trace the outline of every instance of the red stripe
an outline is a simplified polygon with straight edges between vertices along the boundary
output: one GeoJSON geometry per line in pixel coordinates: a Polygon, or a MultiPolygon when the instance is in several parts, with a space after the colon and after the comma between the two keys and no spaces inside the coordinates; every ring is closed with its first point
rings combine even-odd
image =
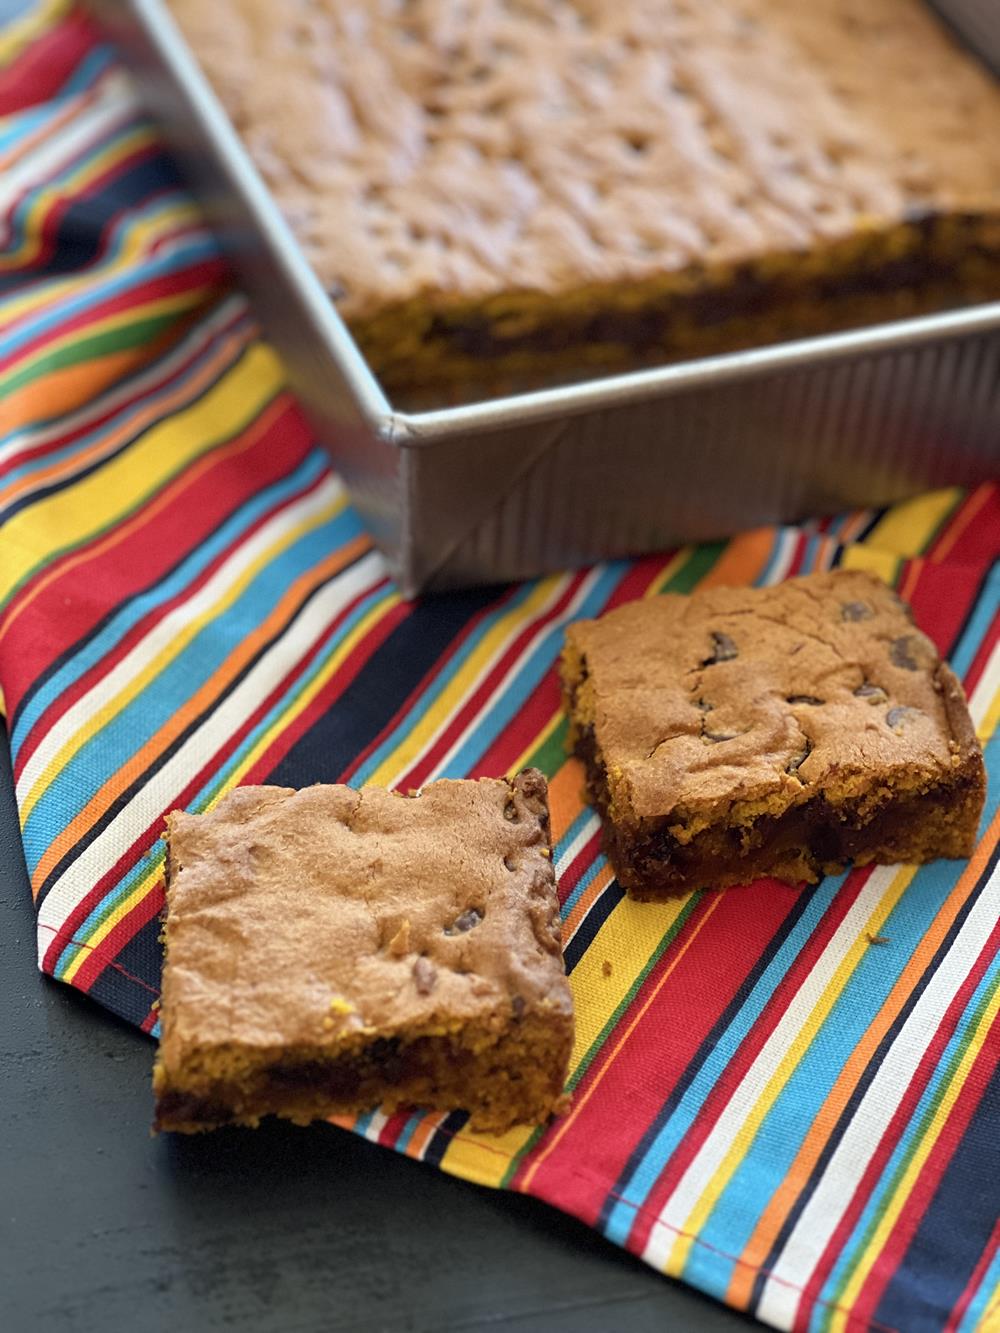
{"type": "Polygon", "coordinates": [[[1000,1220],[999,1218],[966,1286],[954,1307],[942,1333],[955,1333],[965,1316],[973,1299],[977,1293],[1000,1246],[1000,1220]]]}
{"type": "MultiPolygon", "coordinates": [[[[653,1121],[716,1022],[725,1011],[795,903],[796,893],[767,880],[717,897],[707,894],[651,973],[588,1070],[575,1093],[577,1112],[557,1146],[532,1175],[530,1193],[555,1201],[592,1225],[598,1218],[609,1182],[619,1178],[646,1127],[653,1121]],[[614,1052],[633,1015],[638,1014],[668,970],[670,974],[623,1046],[614,1052]],[[685,943],[700,926],[697,947],[684,951],[685,943]],[[725,965],[714,969],[705,965],[706,956],[725,960],[725,965]],[[585,1101],[585,1093],[601,1077],[601,1091],[585,1101]],[[585,1164],[589,1180],[579,1170],[585,1164]]],[[[518,1180],[522,1180],[532,1161],[545,1147],[545,1140],[519,1169],[518,1180]]]]}
{"type": "MultiPolygon", "coordinates": [[[[261,488],[276,481],[299,465],[312,445],[298,410],[289,400],[273,426],[245,451],[239,451],[240,441],[254,429],[254,423],[225,446],[216,446],[218,454],[192,484],[185,484],[186,473],[167,484],[177,489],[155,516],[155,541],[146,522],[138,522],[123,541],[112,544],[89,561],[73,564],[52,580],[26,607],[12,627],[2,656],[4,689],[11,711],[55,656],[51,642],[52,623],[59,623],[61,644],[72,645],[94,629],[110,607],[118,605],[159,581],[186,553],[191,552],[261,488]]],[[[92,683],[95,673],[102,674],[129,649],[154,618],[158,619],[210,576],[211,568],[168,603],[149,612],[103,662],[62,691],[36,723],[18,751],[15,770],[19,773],[43,735],[92,683]]],[[[216,558],[213,568],[226,558],[226,551],[216,558]]]]}
{"type": "Polygon", "coordinates": [[[54,98],[89,52],[100,40],[98,32],[80,10],[74,10],[67,18],[44,32],[21,53],[12,65],[0,72],[0,116],[12,115],[54,98]]]}
{"type": "MultiPolygon", "coordinates": [[[[888,1238],[852,1307],[853,1313],[863,1320],[872,1317],[886,1287],[901,1263],[976,1110],[980,1105],[991,1077],[1000,1059],[1000,1046],[988,1033],[984,1044],[976,1056],[965,1081],[949,1112],[946,1124],[937,1137],[888,1238]]],[[[980,978],[995,954],[1000,931],[994,931],[994,944],[984,956],[981,967],[977,967],[980,978]]],[[[993,1035],[998,1029],[994,1019],[993,1035]]]]}
{"type": "MultiPolygon", "coordinates": [[[[817,924],[703,1104],[683,1140],[646,1197],[643,1213],[637,1217],[628,1248],[641,1254],[655,1220],[701,1148],[748,1071],[761,1052],[864,887],[871,872],[868,867],[849,876],[817,924]]],[[[702,940],[697,958],[691,961],[691,969],[704,970],[705,956],[725,958],[728,971],[729,953],[737,937],[746,930],[752,918],[768,906],[768,896],[782,892],[774,881],[764,880],[751,887],[756,899],[739,909],[745,890],[738,890],[731,915],[713,925],[721,935],[710,950],[708,940],[702,940]]],[[[785,912],[766,937],[769,941],[791,907],[792,892],[784,888],[785,912]]],[[[757,948],[744,972],[749,972],[767,943],[757,948]]],[[[685,1015],[684,1022],[694,1022],[694,1015],[685,1015]]]]}
{"type": "MultiPolygon", "coordinates": [[[[72,424],[58,434],[10,454],[0,462],[0,479],[15,470],[43,460],[47,455],[60,452],[85,438],[96,434],[112,423],[120,426],[139,409],[147,410],[161,400],[178,392],[178,386],[196,366],[201,375],[214,359],[227,363],[234,362],[249,343],[254,331],[247,323],[245,309],[239,306],[225,323],[183,346],[183,353],[160,378],[153,381],[145,380],[130,393],[120,395],[121,383],[116,383],[95,402],[83,404],[82,409],[71,414],[72,424]]],[[[176,359],[182,347],[174,343],[167,355],[176,359]]],[[[151,374],[153,365],[146,365],[141,373],[147,376],[151,374]]]]}
{"type": "Polygon", "coordinates": [[[937,1070],[943,1052],[996,949],[996,940],[1000,938],[999,922],[957,992],[927,1045],[909,1084],[902,1093],[898,1106],[871,1158],[803,1291],[795,1323],[796,1333],[805,1333],[814,1305],[835,1263],[847,1244],[860,1216],[882,1177],[892,1154],[913,1116],[915,1109],[929,1082],[937,1070]]]}
{"type": "MultiPolygon", "coordinates": [[[[85,920],[102,899],[154,845],[161,834],[163,817],[170,809],[186,807],[194,797],[226,763],[260,721],[305,671],[318,650],[314,644],[312,651],[297,661],[241,724],[204,762],[167,808],[159,812],[138,832],[131,845],[66,917],[62,936],[71,935],[85,920]]],[[[337,694],[341,693],[356,673],[365,657],[363,643],[345,664],[345,671],[336,678],[337,694]]],[[[42,971],[51,972],[64,945],[52,944],[43,958],[42,971]]],[[[360,594],[332,620],[325,634],[332,632],[349,614],[360,598],[368,595],[366,590],[360,594]]]]}
{"type": "Polygon", "coordinates": [[[421,786],[428,778],[436,765],[462,733],[466,726],[482,711],[508,671],[525,649],[556,619],[561,615],[577,593],[583,581],[583,574],[574,576],[552,606],[543,615],[532,618],[509,643],[499,658],[472,692],[456,710],[429,749],[399,780],[398,785],[403,788],[421,786]]]}
{"type": "Polygon", "coordinates": [[[1000,554],[1000,484],[992,480],[982,484],[966,496],[936,538],[928,554],[931,560],[940,560],[939,552],[943,551],[945,560],[950,563],[981,565],[992,563],[1000,554]]]}
{"type": "Polygon", "coordinates": [[[482,608],[473,615],[452,642],[447,651],[439,657],[372,741],[362,751],[341,777],[341,782],[349,782],[352,776],[398,727],[411,711],[416,707],[423,695],[488,616],[498,613],[517,591],[517,585],[513,585],[498,596],[496,600],[482,608]]]}
{"type": "Polygon", "coordinates": [[[902,573],[900,585],[909,588],[909,600],[917,624],[934,642],[944,656],[952,647],[975,600],[985,571],[983,565],[938,564],[925,560],[914,560],[902,573]]]}

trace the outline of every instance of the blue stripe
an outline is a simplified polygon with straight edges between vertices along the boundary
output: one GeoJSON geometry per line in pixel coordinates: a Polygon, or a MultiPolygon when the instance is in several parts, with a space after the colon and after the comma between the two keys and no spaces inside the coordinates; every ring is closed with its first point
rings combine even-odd
{"type": "Polygon", "coordinates": [[[604,569],[575,611],[564,610],[542,633],[538,642],[518,671],[515,680],[508,680],[500,697],[494,697],[489,707],[483,710],[477,726],[440,772],[440,777],[459,778],[466,777],[479,759],[507,726],[550,669],[560,653],[568,620],[594,617],[598,614],[614,591],[626,571],[621,565],[611,565],[604,569]]]}
{"type": "Polygon", "coordinates": [[[294,471],[268,487],[257,492],[243,505],[232,513],[218,529],[191,551],[190,555],[164,580],[155,584],[149,591],[126,601],[102,631],[86,643],[80,652],[60,667],[24,708],[14,728],[11,743],[15,760],[21,745],[38,719],[72,684],[115,648],[125,634],[149,612],[169,601],[194,581],[221,552],[236,541],[263,514],[281,505],[298,492],[306,490],[326,469],[326,459],[315,449],[294,471]]]}
{"type": "Polygon", "coordinates": [[[87,740],[51,782],[23,825],[26,855],[33,870],[49,844],[66,823],[72,820],[90,797],[150,736],[154,735],[231,654],[235,646],[255,629],[300,574],[311,568],[332,551],[340,548],[362,532],[358,518],[347,508],[333,519],[301,536],[253,577],[226,611],[201,628],[191,642],[160,671],[159,675],[87,740]]]}
{"type": "Polygon", "coordinates": [[[775,989],[820,921],[846,877],[825,879],[811,894],[804,912],[747,998],[736,1017],[685,1092],[673,1114],[664,1125],[609,1214],[605,1234],[616,1243],[624,1245],[633,1222],[636,1208],[641,1207],[660,1174],[690,1128],[709,1094],[768,1003],[775,989]]]}

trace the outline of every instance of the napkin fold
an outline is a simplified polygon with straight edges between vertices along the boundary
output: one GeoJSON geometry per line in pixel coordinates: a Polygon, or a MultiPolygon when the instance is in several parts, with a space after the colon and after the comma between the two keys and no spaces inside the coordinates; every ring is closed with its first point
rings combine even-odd
{"type": "Polygon", "coordinates": [[[413,787],[437,777],[496,774],[535,764],[549,774],[568,967],[579,1011],[571,1113],[547,1128],[491,1138],[468,1133],[462,1115],[368,1115],[343,1124],[375,1141],[478,1183],[530,1193],[580,1218],[655,1266],[780,1329],[967,1330],[1000,1326],[1000,876],[996,874],[1000,753],[987,745],[991,784],[980,844],[970,862],[861,869],[800,892],[770,881],[658,905],[627,901],[600,853],[598,821],[581,800],[581,771],[567,757],[554,667],[566,623],[633,598],[713,583],[769,582],[832,565],[872,569],[897,587],[964,682],[981,738],[991,739],[1000,705],[1000,489],[942,490],[891,508],[745,534],[731,541],[410,604],[402,601],[284,384],[280,363],[264,341],[110,50],[76,7],[19,2],[0,42],[0,674],[43,970],[155,1035],[165,811],[206,808],[234,783],[342,781],[413,787]]]}

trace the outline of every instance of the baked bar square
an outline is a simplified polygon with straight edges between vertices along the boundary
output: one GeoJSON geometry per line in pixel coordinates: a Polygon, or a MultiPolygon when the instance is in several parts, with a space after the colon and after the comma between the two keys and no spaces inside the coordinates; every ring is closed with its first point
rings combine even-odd
{"type": "Polygon", "coordinates": [[[711,588],[691,596],[665,595],[625,604],[597,620],[577,622],[568,631],[561,669],[573,749],[585,765],[589,796],[604,817],[605,847],[622,886],[637,899],[663,898],[699,888],[722,888],[770,875],[794,884],[839,871],[849,862],[910,863],[971,854],[984,801],[985,768],[961,686],[897,596],[875,576],[858,570],[813,574],[769,588],[711,588]]]}
{"type": "Polygon", "coordinates": [[[376,788],[319,785],[300,790],[264,786],[235,789],[209,814],[170,814],[161,1041],[154,1076],[157,1129],[195,1131],[277,1114],[300,1122],[382,1106],[466,1110],[475,1129],[501,1132],[518,1123],[539,1123],[560,1108],[573,1035],[573,1005],[563,966],[544,777],[529,769],[513,780],[437,781],[411,797],[376,788]]]}

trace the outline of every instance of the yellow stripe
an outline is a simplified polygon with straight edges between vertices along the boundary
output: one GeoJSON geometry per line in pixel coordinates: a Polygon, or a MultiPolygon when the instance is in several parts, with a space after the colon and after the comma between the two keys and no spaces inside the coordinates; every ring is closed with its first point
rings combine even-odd
{"type": "Polygon", "coordinates": [[[916,867],[904,867],[896,874],[814,1006],[786,1054],[763,1090],[746,1120],[740,1127],[727,1153],[683,1224],[666,1263],[665,1272],[679,1278],[683,1273],[694,1239],[700,1232],[758,1132],[763,1121],[811,1045],[870,945],[865,935],[876,935],[915,874],[916,867]]]}
{"type": "Polygon", "coordinates": [[[82,330],[78,328],[69,330],[61,336],[49,341],[21,360],[16,362],[0,376],[0,387],[8,380],[21,375],[33,366],[42,365],[62,349],[84,338],[92,339],[138,323],[153,315],[164,317],[202,303],[206,287],[184,289],[171,296],[160,296],[107,316],[88,325],[82,330]]]}
{"type": "Polygon", "coordinates": [[[683,548],[671,559],[663,570],[659,572],[649,587],[643,595],[647,597],[654,596],[662,593],[666,585],[687,562],[693,553],[694,547],[688,546],[683,548]]]}
{"type": "Polygon", "coordinates": [[[967,1080],[972,1066],[1000,1010],[1000,988],[998,988],[982,1016],[940,1101],[877,1226],[865,1245],[863,1255],[843,1289],[828,1325],[831,1333],[839,1333],[847,1328],[847,1317],[842,1311],[851,1309],[872,1268],[879,1258],[905,1204],[908,1199],[930,1153],[945,1131],[955,1103],[967,1080]]]}
{"type": "Polygon", "coordinates": [[[51,783],[86,743],[108,725],[180,655],[208,623],[225,614],[262,569],[308,532],[320,527],[345,507],[346,501],[342,494],[317,514],[280,535],[244,569],[216,600],[193,619],[151,659],[149,663],[117,693],[86,719],[84,725],[66,741],[46,765],[22,803],[22,821],[26,820],[51,783]]]}
{"type": "Polygon", "coordinates": [[[162,866],[158,861],[140,879],[127,896],[115,909],[111,915],[88,937],[84,947],[79,947],[76,955],[59,975],[61,980],[71,984],[78,971],[120,921],[131,913],[151,890],[162,874],[162,866]]]}
{"type": "Polygon", "coordinates": [[[70,0],[44,0],[21,18],[3,26],[0,36],[0,66],[9,64],[32,42],[47,28],[52,25],[70,9],[70,0]]]}
{"type": "Polygon", "coordinates": [[[511,766],[507,769],[507,776],[512,777],[518,773],[527,765],[531,758],[549,739],[562,721],[563,714],[560,709],[552,717],[537,736],[511,766]]]}
{"type": "Polygon", "coordinates": [[[88,156],[74,169],[37,193],[22,223],[24,234],[19,246],[0,255],[0,269],[21,267],[29,263],[39,252],[43,243],[44,231],[41,221],[54,203],[66,198],[80,185],[96,177],[110,165],[121,160],[137,146],[157,144],[156,131],[150,125],[142,124],[130,131],[116,136],[110,144],[92,156],[88,156]]]}
{"type": "Polygon", "coordinates": [[[288,729],[322,689],[357,645],[400,602],[399,594],[393,592],[371,609],[347,636],[294,703],[257,742],[227,779],[225,784],[213,798],[212,805],[216,804],[229,789],[237,785],[272,743],[277,734],[288,729]]]}
{"type": "MultiPolygon", "coordinates": [[[[135,257],[149,253],[157,244],[180,226],[200,221],[201,215],[193,202],[182,200],[152,217],[130,224],[121,249],[111,262],[101,265],[102,282],[133,266],[135,257]]],[[[64,299],[93,288],[95,274],[91,271],[69,277],[33,283],[26,294],[0,303],[5,325],[9,326],[36,310],[56,305],[64,299]]]]}
{"type": "Polygon", "coordinates": [[[842,567],[846,569],[865,570],[875,574],[891,586],[895,583],[900,558],[886,550],[855,544],[844,548],[842,558],[842,567]]]}
{"type": "Polygon", "coordinates": [[[128,450],[76,483],[19,512],[5,525],[0,542],[0,600],[7,598],[14,587],[35,567],[58,551],[82,543],[128,513],[141,497],[161,487],[167,479],[234,430],[241,423],[252,419],[283,385],[282,370],[272,350],[256,343],[233,370],[205,398],[149,430],[128,450]]]}
{"type": "Polygon", "coordinates": [[[397,747],[379,766],[369,779],[371,785],[388,786],[408,769],[430,742],[435,733],[460,703],[474,688],[476,681],[488,668],[492,658],[514,634],[520,624],[532,618],[567,576],[562,575],[544,578],[524,602],[511,610],[494,624],[459,669],[440,695],[412,726],[397,747]]]}
{"type": "Polygon", "coordinates": [[[962,492],[954,487],[923,494],[912,499],[896,503],[879,521],[864,540],[865,547],[874,547],[899,557],[911,557],[919,554],[960,499],[962,492]]]}

